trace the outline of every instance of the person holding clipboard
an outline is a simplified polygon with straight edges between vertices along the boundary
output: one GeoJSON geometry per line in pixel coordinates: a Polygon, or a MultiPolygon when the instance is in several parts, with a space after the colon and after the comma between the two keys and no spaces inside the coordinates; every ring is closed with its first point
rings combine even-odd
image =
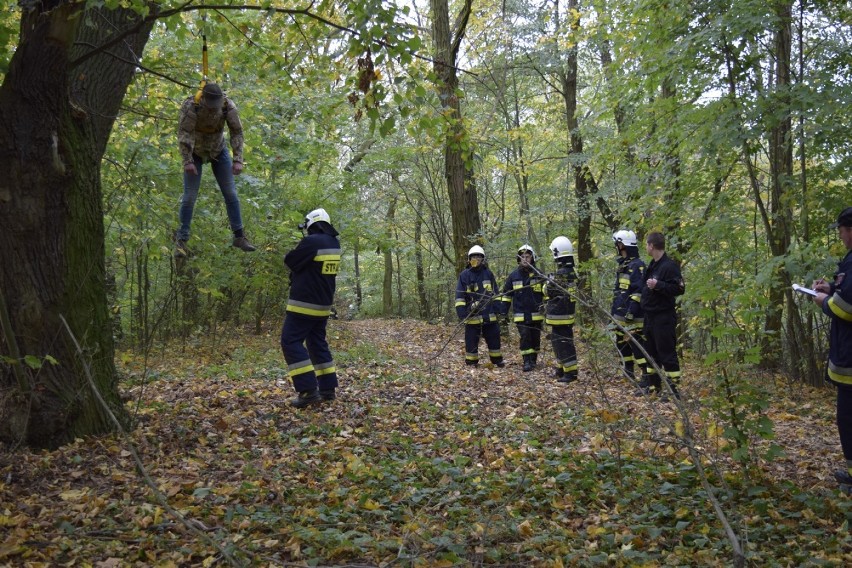
{"type": "Polygon", "coordinates": [[[815,280],[811,287],[815,293],[813,300],[830,319],[829,358],[826,372],[828,380],[837,387],[836,420],[842,449],[847,466],[833,474],[844,492],[852,494],[852,207],[847,207],[839,215],[836,223],[832,224],[830,228],[837,228],[840,238],[848,252],[839,263],[833,282],[827,282],[823,279],[815,280]]]}

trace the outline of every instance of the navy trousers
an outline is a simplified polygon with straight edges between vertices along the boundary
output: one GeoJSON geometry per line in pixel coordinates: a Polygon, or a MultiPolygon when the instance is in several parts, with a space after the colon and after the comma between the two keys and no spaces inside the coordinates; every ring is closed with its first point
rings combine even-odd
{"type": "Polygon", "coordinates": [[[281,333],[281,345],[285,360],[288,365],[288,373],[297,392],[309,391],[318,388],[322,390],[331,390],[338,386],[336,368],[326,338],[327,318],[313,318],[287,311],[281,333]]]}

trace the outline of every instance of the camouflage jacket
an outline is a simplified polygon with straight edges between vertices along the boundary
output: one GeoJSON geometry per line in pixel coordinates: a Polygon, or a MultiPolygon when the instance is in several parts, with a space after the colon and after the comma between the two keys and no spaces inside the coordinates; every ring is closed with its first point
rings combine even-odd
{"type": "Polygon", "coordinates": [[[180,110],[178,139],[184,166],[193,162],[193,154],[199,156],[204,162],[208,162],[212,158],[218,156],[225,147],[224,130],[226,122],[228,127],[230,136],[230,144],[233,152],[232,161],[243,163],[243,143],[244,139],[242,127],[236,106],[229,98],[225,97],[223,107],[219,110],[212,110],[196,104],[193,97],[189,97],[184,102],[180,110]]]}

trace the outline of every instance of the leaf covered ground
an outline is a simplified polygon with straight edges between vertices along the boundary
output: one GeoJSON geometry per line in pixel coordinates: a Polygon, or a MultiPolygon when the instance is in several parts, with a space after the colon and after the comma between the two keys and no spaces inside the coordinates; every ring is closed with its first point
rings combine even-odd
{"type": "MultiPolygon", "coordinates": [[[[401,320],[330,321],[329,334],[341,381],[338,401],[301,412],[285,404],[292,395],[275,332],[178,345],[152,353],[146,362],[134,352],[120,353],[116,364],[123,376],[122,390],[137,427],[129,434],[84,439],[55,451],[0,448],[0,565],[21,566],[283,566],[306,565],[389,566],[583,566],[732,565],[732,544],[707,495],[710,487],[751,566],[850,565],[852,544],[848,531],[852,500],[838,491],[830,476],[841,460],[830,391],[802,389],[765,376],[747,377],[770,392],[770,406],[758,415],[774,422],[774,441],[785,453],[771,461],[761,457],[770,443],[755,436],[744,447],[753,467],[742,467],[734,455],[724,416],[710,407],[716,388],[695,365],[685,365],[683,416],[674,404],[632,396],[632,388],[618,372],[615,350],[597,341],[580,342],[581,381],[567,386],[554,382],[545,368],[522,374],[516,334],[504,340],[507,368],[463,366],[463,336],[458,327],[401,320]],[[688,444],[700,455],[700,471],[688,455],[688,444]]],[[[545,340],[543,360],[552,356],[545,340]]]]}

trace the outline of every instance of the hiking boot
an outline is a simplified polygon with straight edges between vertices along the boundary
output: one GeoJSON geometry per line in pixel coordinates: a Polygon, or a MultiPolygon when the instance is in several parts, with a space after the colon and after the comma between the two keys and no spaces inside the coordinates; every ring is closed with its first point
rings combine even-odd
{"type": "Polygon", "coordinates": [[[187,257],[189,253],[187,247],[187,241],[179,239],[175,241],[174,258],[183,258],[187,257]]]}
{"type": "Polygon", "coordinates": [[[529,355],[523,355],[523,372],[529,372],[533,370],[534,366],[533,367],[532,357],[529,355]]]}
{"type": "Polygon", "coordinates": [[[335,400],[336,396],[335,389],[328,389],[324,390],[320,390],[319,393],[322,401],[331,401],[335,400]]]}
{"type": "Polygon", "coordinates": [[[299,392],[297,396],[290,400],[290,405],[299,409],[320,403],[323,399],[318,389],[314,389],[312,390],[299,392]]]}
{"type": "Polygon", "coordinates": [[[249,241],[247,237],[244,236],[240,237],[235,237],[231,245],[242,250],[245,252],[252,252],[256,250],[256,248],[249,241]]]}
{"type": "Polygon", "coordinates": [[[556,367],[558,368],[555,368],[553,373],[553,377],[558,380],[563,377],[565,373],[563,369],[560,367],[556,367]]]}
{"type": "Polygon", "coordinates": [[[495,363],[496,367],[500,368],[504,368],[505,366],[505,362],[501,360],[500,362],[495,363]]]}

